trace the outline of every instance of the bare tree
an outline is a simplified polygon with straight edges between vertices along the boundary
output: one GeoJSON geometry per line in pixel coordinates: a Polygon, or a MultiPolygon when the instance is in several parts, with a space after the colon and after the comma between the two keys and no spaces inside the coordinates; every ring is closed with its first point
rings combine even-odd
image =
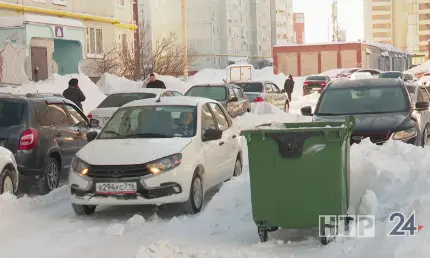
{"type": "MultiPolygon", "coordinates": [[[[141,53],[140,62],[140,68],[151,66],[151,71],[159,74],[166,75],[178,76],[182,75],[184,57],[182,44],[178,42],[176,35],[172,33],[166,37],[159,40],[151,41],[149,40],[150,30],[148,27],[142,26],[139,32],[139,48],[141,53]]],[[[120,47],[116,49],[119,63],[118,75],[131,79],[146,77],[146,70],[140,72],[140,74],[136,75],[135,48],[134,40],[127,39],[126,42],[122,42],[120,47]]],[[[187,64],[190,69],[198,56],[196,48],[193,46],[188,46],[187,51],[187,64]]]]}
{"type": "Polygon", "coordinates": [[[120,63],[118,60],[118,53],[117,55],[118,46],[115,44],[114,46],[108,49],[105,49],[100,55],[100,57],[94,58],[88,58],[89,62],[85,66],[86,69],[91,72],[98,75],[102,75],[105,73],[117,74],[120,63]]]}

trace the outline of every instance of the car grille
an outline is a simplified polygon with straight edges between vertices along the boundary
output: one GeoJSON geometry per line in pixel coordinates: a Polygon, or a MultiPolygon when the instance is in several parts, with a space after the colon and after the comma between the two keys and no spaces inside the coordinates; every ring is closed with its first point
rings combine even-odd
{"type": "Polygon", "coordinates": [[[139,177],[151,174],[150,172],[145,164],[139,164],[137,165],[118,165],[112,166],[98,165],[94,165],[90,167],[88,171],[87,176],[94,178],[118,178],[139,177]]]}
{"type": "Polygon", "coordinates": [[[368,138],[370,138],[370,140],[372,143],[381,144],[385,142],[390,139],[391,135],[391,133],[371,133],[367,134],[352,134],[351,139],[351,144],[356,143],[360,143],[363,139],[368,138]]]}

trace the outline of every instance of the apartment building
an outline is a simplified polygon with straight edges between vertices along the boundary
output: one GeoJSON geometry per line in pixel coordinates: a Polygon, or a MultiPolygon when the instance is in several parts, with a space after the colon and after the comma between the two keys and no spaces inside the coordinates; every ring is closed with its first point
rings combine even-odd
{"type": "Polygon", "coordinates": [[[293,0],[271,0],[271,17],[272,45],[285,45],[295,43],[294,35],[293,22],[294,24],[293,15],[293,0]]]}
{"type": "MultiPolygon", "coordinates": [[[[271,57],[271,51],[272,45],[271,36],[271,0],[186,0],[186,15],[187,23],[186,25],[188,46],[195,47],[199,54],[198,58],[189,70],[194,71],[204,68],[224,68],[231,63],[271,57]]],[[[153,34],[153,41],[159,40],[171,33],[175,33],[180,43],[182,39],[181,1],[155,0],[151,5],[151,23],[153,34]]]]}
{"type": "Polygon", "coordinates": [[[409,52],[413,58],[412,60],[413,64],[420,64],[426,59],[425,56],[428,55],[428,39],[430,39],[430,0],[364,0],[364,18],[365,40],[370,41],[393,45],[398,48],[409,52]]]}
{"type": "Polygon", "coordinates": [[[91,77],[97,77],[101,75],[91,68],[91,64],[94,60],[103,58],[103,53],[119,42],[125,43],[128,38],[132,39],[134,31],[137,27],[133,22],[132,0],[3,0],[0,5],[0,81],[5,84],[18,84],[47,79],[51,73],[58,73],[62,75],[82,72],[91,77]]]}
{"type": "Polygon", "coordinates": [[[305,22],[304,13],[294,13],[293,16],[293,26],[295,43],[298,44],[304,44],[305,42],[305,22]]]}

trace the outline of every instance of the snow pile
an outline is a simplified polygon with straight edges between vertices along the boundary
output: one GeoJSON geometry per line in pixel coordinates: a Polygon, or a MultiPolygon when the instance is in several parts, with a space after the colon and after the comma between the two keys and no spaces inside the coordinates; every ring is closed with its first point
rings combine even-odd
{"type": "Polygon", "coordinates": [[[321,73],[321,75],[323,75],[327,76],[331,78],[336,78],[338,74],[345,70],[346,69],[332,69],[321,73]]]}
{"type": "Polygon", "coordinates": [[[1,92],[7,92],[16,94],[37,93],[35,92],[44,93],[55,93],[62,94],[64,90],[68,87],[68,83],[70,79],[75,78],[79,79],[79,86],[87,98],[83,103],[83,111],[87,113],[94,109],[103,101],[106,96],[88,77],[82,74],[75,74],[62,76],[58,74],[52,74],[47,80],[34,83],[24,84],[20,86],[14,87],[5,87],[1,89],[1,92]]]}
{"type": "Polygon", "coordinates": [[[126,90],[142,88],[142,82],[138,82],[129,80],[123,77],[119,77],[108,73],[105,73],[96,84],[103,93],[107,95],[118,92],[126,90]]]}

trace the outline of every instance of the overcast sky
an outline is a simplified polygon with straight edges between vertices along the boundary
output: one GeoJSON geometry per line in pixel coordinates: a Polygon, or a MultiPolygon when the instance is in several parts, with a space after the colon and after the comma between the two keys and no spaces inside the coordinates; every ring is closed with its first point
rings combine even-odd
{"type": "MultiPolygon", "coordinates": [[[[334,0],[293,0],[293,6],[294,12],[303,12],[305,15],[305,39],[306,43],[328,42],[329,40],[329,24],[331,17],[331,5],[334,0]]],[[[363,38],[364,33],[363,18],[363,5],[362,0],[338,0],[338,21],[341,28],[346,30],[347,37],[347,41],[356,41],[363,38]]]]}

